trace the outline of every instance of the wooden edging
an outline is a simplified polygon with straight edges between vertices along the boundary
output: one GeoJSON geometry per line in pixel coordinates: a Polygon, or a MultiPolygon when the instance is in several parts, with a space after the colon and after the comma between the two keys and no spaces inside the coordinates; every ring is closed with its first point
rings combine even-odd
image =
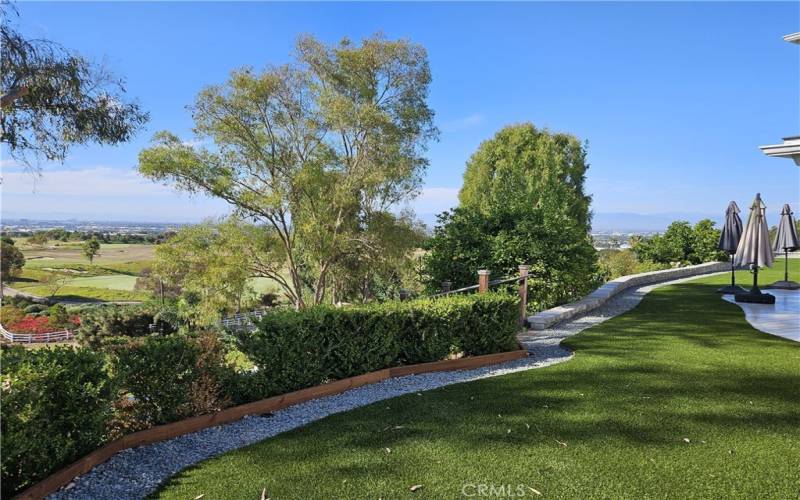
{"type": "Polygon", "coordinates": [[[396,377],[440,371],[472,369],[527,357],[528,352],[521,348],[517,350],[485,355],[388,368],[272,397],[172,423],[163,425],[126,435],[99,448],[20,493],[16,498],[23,499],[36,499],[43,498],[66,485],[76,477],[86,473],[94,467],[104,462],[120,451],[127,449],[173,438],[207,428],[236,421],[248,415],[258,415],[271,412],[314,399],[341,393],[354,388],[396,377]]]}

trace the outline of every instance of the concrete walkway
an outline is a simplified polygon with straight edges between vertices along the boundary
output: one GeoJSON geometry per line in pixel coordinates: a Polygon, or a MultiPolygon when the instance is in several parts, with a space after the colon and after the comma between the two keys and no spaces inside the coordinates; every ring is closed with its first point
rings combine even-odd
{"type": "Polygon", "coordinates": [[[755,328],[763,332],[779,336],[800,342],[800,290],[769,289],[764,291],[775,296],[776,300],[774,304],[736,303],[733,295],[723,295],[723,300],[736,304],[744,310],[747,321],[755,328]]]}

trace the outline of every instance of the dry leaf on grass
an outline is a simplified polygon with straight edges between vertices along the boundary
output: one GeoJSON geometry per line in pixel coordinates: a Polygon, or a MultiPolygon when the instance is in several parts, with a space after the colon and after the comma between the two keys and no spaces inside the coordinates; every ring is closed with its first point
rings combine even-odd
{"type": "Polygon", "coordinates": [[[266,492],[266,488],[265,486],[262,490],[261,496],[261,500],[270,500],[267,496],[266,492]]]}
{"type": "Polygon", "coordinates": [[[565,442],[560,441],[556,439],[555,441],[560,445],[563,447],[567,447],[567,443],[565,442]]]}
{"type": "Polygon", "coordinates": [[[197,496],[193,499],[195,500],[199,500],[203,498],[204,496],[204,494],[201,494],[197,496]]]}
{"type": "Polygon", "coordinates": [[[410,487],[410,491],[412,492],[416,492],[417,491],[423,487],[423,485],[419,484],[418,485],[414,485],[410,487]]]}
{"type": "Polygon", "coordinates": [[[387,447],[385,449],[384,447],[384,451],[388,454],[391,453],[391,449],[387,447]]]}
{"type": "Polygon", "coordinates": [[[542,494],[541,492],[536,489],[532,487],[528,486],[528,489],[532,491],[531,492],[538,496],[541,496],[542,494]]]}
{"type": "Polygon", "coordinates": [[[683,441],[686,443],[690,443],[690,439],[685,437],[684,436],[683,441]]]}

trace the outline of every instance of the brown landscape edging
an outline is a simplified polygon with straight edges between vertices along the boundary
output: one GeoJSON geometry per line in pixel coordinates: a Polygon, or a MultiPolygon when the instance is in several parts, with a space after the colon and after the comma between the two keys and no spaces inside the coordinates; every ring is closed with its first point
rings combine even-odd
{"type": "Polygon", "coordinates": [[[15,497],[19,499],[36,499],[43,498],[69,483],[74,478],[85,473],[123,450],[173,438],[204,429],[236,421],[247,415],[257,415],[278,410],[317,398],[338,394],[351,389],[396,377],[440,371],[472,369],[527,357],[529,353],[524,348],[513,351],[388,368],[284,394],[229,408],[214,413],[193,417],[180,421],[151,428],[124,436],[103,446],[25,490],[15,497]]]}

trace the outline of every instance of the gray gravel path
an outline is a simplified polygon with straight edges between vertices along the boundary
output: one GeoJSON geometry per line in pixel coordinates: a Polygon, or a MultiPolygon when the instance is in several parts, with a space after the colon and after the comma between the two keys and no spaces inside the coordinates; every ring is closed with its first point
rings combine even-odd
{"type": "Polygon", "coordinates": [[[665,285],[687,281],[693,277],[634,288],[624,291],[599,308],[543,331],[530,331],[520,335],[519,340],[532,354],[527,358],[476,369],[415,375],[396,378],[350,390],[342,394],[317,399],[278,411],[268,416],[250,416],[236,422],[207,429],[173,439],[123,451],[76,479],[66,487],[47,498],[56,499],[139,499],[155,491],[158,485],[184,469],[203,460],[228,452],[302,426],[330,415],[401,395],[429,390],[448,385],[547,366],[565,361],[572,356],[572,352],[559,346],[561,340],[635,307],[649,291],[665,285]]]}

